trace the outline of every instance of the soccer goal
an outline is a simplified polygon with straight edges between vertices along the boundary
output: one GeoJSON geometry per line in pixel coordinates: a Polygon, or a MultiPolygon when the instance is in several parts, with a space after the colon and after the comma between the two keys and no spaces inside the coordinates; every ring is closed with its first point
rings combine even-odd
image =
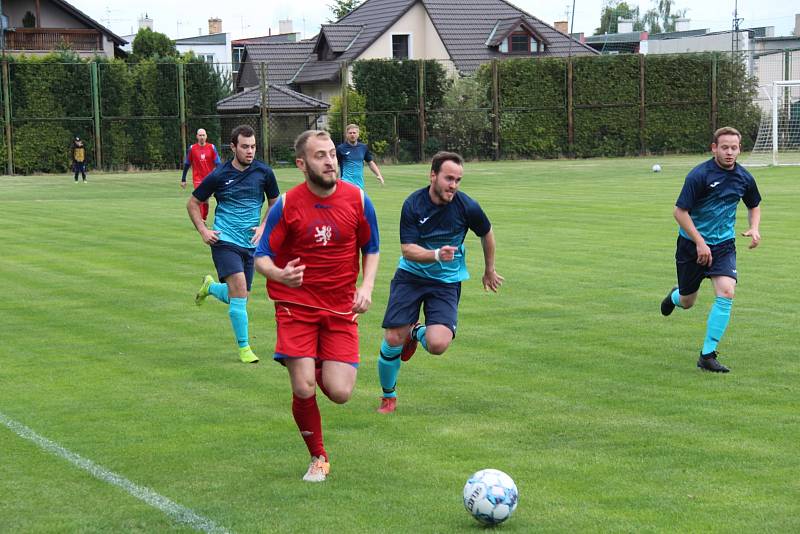
{"type": "Polygon", "coordinates": [[[763,111],[758,133],[752,152],[743,165],[747,166],[770,165],[800,165],[800,80],[773,81],[771,95],[767,91],[770,103],[769,109],[763,111]]]}

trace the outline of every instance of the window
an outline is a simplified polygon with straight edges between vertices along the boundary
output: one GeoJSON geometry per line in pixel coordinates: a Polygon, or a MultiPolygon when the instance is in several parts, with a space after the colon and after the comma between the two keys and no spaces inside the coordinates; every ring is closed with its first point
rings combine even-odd
{"type": "Polygon", "coordinates": [[[214,55],[212,54],[198,54],[199,59],[208,63],[214,63],[214,55]]]}
{"type": "Polygon", "coordinates": [[[510,50],[512,53],[517,52],[530,52],[530,40],[531,42],[530,36],[526,33],[514,33],[509,36],[510,46],[510,50]]]}
{"type": "Polygon", "coordinates": [[[410,55],[409,50],[410,35],[406,34],[399,34],[397,35],[392,35],[392,57],[395,59],[409,59],[410,55]]]}
{"type": "Polygon", "coordinates": [[[244,47],[239,46],[232,49],[232,57],[233,65],[232,69],[234,73],[238,72],[241,62],[242,57],[244,53],[244,47]]]}

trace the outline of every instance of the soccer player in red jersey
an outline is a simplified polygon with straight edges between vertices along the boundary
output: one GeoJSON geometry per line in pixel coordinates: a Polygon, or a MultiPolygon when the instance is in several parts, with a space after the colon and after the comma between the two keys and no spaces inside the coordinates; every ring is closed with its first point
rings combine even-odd
{"type": "Polygon", "coordinates": [[[275,302],[277,335],[274,359],[287,367],[293,392],[292,413],[311,456],[311,463],[303,479],[312,482],[324,481],[329,471],[329,457],[324,447],[320,414],[316,399],[316,386],[334,403],[342,404],[348,401],[354,388],[359,361],[358,316],[370,308],[379,255],[379,235],[374,207],[364,191],[355,186],[338,180],[336,149],[327,131],[310,130],[301,134],[295,142],[296,164],[305,176],[305,181],[283,194],[269,212],[265,228],[255,254],[257,271],[266,276],[268,297],[275,302]],[[363,283],[357,287],[360,259],[363,283]]]}
{"type": "MultiPolygon", "coordinates": [[[[192,168],[193,187],[197,188],[204,178],[210,174],[222,162],[214,145],[207,142],[207,134],[205,130],[201,128],[196,133],[197,142],[189,147],[186,154],[181,182],[181,187],[185,188],[188,169],[192,168]]],[[[206,221],[210,205],[205,202],[200,205],[202,219],[206,221]]]]}

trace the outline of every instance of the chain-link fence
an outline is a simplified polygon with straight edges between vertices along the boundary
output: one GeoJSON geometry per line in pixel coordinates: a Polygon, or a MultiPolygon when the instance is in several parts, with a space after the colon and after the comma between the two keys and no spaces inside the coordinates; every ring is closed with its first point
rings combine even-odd
{"type": "MultiPolygon", "coordinates": [[[[4,142],[0,163],[6,173],[65,172],[71,163],[69,149],[73,136],[85,139],[91,167],[113,170],[179,168],[198,128],[204,128],[224,158],[230,156],[228,133],[238,124],[249,124],[257,133],[259,156],[273,163],[292,163],[294,138],[306,128],[328,129],[339,139],[346,123],[357,122],[373,153],[382,161],[413,162],[425,160],[439,150],[457,151],[469,159],[506,159],[607,156],[705,150],[712,129],[729,124],[745,130],[745,145],[753,145],[764,114],[771,110],[771,95],[764,88],[776,80],[800,79],[800,50],[744,54],[631,55],[501,61],[483,65],[473,75],[462,77],[451,62],[417,61],[394,62],[393,70],[362,61],[349,65],[351,91],[341,91],[328,104],[263,79],[257,88],[236,87],[229,65],[177,61],[128,63],[120,61],[72,62],[30,59],[3,60],[0,96],[4,142]]],[[[302,87],[307,95],[324,93],[311,85],[302,87]]]]}

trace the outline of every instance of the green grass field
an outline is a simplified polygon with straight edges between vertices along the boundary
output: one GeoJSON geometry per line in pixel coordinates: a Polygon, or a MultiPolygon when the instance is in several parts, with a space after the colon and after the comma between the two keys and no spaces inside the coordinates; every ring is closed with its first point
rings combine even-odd
{"type": "MultiPolygon", "coordinates": [[[[499,294],[485,294],[480,287],[482,257],[477,237],[467,238],[472,279],[463,284],[458,338],[443,357],[419,354],[400,370],[398,413],[379,417],[376,359],[389,283],[399,255],[398,220],[403,198],[427,182],[425,165],[384,167],[387,185],[381,189],[367,172],[368,192],[376,204],[382,234],[382,260],[372,310],[361,318],[362,362],[354,398],[342,407],[320,400],[333,475],[322,485],[301,482],[309,457],[290,414],[291,395],[286,370],[269,359],[274,342],[273,312],[258,274],[249,308],[251,340],[261,364],[239,364],[225,306],[213,300],[197,308],[192,299],[203,274],[214,272],[210,255],[184,213],[187,193],[178,188],[179,173],[91,174],[89,184],[73,184],[71,176],[0,177],[0,420],[0,532],[191,532],[194,522],[183,523],[107,481],[96,478],[9,427],[14,422],[232,532],[442,533],[483,531],[462,509],[461,490],[469,474],[486,466],[504,470],[516,480],[521,502],[503,532],[799,532],[800,524],[800,371],[797,323],[800,293],[797,289],[800,180],[796,169],[755,169],[763,198],[762,247],[749,251],[741,238],[738,265],[741,276],[730,325],[719,350],[730,375],[705,374],[694,368],[713,294],[706,282],[696,308],[661,317],[658,304],[674,279],[674,245],[677,228],[670,213],[686,173],[701,157],[658,158],[665,171],[650,173],[654,159],[469,163],[461,189],[480,201],[493,223],[498,243],[497,269],[507,280],[499,294]]],[[[295,169],[277,169],[283,191],[301,179],[295,169]]],[[[746,230],[746,210],[740,205],[738,231],[746,230]]]]}

